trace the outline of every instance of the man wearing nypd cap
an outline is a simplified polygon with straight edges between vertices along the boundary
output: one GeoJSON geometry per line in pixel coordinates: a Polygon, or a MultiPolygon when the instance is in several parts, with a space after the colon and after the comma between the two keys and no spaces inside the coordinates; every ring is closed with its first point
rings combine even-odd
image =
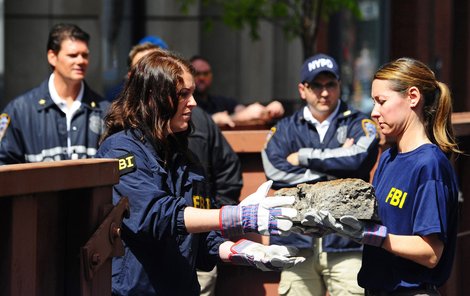
{"type": "MultiPolygon", "coordinates": [[[[301,99],[305,101],[305,106],[292,115],[281,120],[270,131],[265,148],[262,152],[263,167],[267,178],[274,181],[273,188],[292,187],[301,183],[312,183],[340,178],[359,178],[369,181],[370,171],[374,165],[378,154],[378,145],[379,139],[375,124],[365,115],[348,107],[340,98],[340,70],[335,60],[326,54],[318,54],[305,61],[301,68],[301,77],[298,89],[301,99]]],[[[279,287],[279,295],[307,295],[324,296],[327,289],[330,296],[347,295],[364,295],[364,290],[358,286],[356,277],[361,265],[361,246],[351,240],[332,234],[320,238],[294,233],[287,237],[271,238],[271,243],[291,245],[301,248],[308,258],[305,262],[282,272],[279,287]]]]}
{"type": "Polygon", "coordinates": [[[93,157],[96,153],[99,140],[103,131],[103,117],[109,105],[103,98],[89,88],[84,80],[89,61],[89,53],[88,44],[90,37],[85,31],[73,24],[57,24],[50,30],[47,45],[47,58],[52,70],[50,76],[37,87],[21,95],[10,102],[0,116],[2,123],[0,129],[0,164],[26,163],[88,158],[93,157]]]}

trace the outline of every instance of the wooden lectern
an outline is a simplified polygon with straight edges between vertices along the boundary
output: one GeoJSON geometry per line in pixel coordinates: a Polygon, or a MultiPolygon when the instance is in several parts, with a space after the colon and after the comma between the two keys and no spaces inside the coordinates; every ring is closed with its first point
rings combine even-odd
{"type": "Polygon", "coordinates": [[[119,182],[119,177],[117,160],[95,159],[77,160],[0,166],[0,233],[1,237],[0,250],[0,295],[58,295],[111,295],[111,257],[122,253],[122,243],[119,236],[119,232],[122,219],[128,209],[127,198],[122,199],[120,203],[114,207],[112,203],[112,186],[119,182]]]}

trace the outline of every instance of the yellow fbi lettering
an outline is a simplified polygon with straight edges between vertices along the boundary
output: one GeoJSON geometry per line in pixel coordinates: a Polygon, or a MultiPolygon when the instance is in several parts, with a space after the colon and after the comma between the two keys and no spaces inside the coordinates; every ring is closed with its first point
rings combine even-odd
{"type": "Polygon", "coordinates": [[[390,190],[385,202],[388,203],[393,206],[397,207],[402,208],[403,206],[407,196],[407,192],[403,192],[402,190],[392,187],[390,190]]]}
{"type": "Polygon", "coordinates": [[[135,157],[133,154],[129,153],[128,154],[118,157],[118,164],[119,172],[121,176],[128,173],[133,172],[137,169],[136,164],[135,157]]]}
{"type": "Polygon", "coordinates": [[[134,166],[133,160],[133,156],[128,156],[128,157],[121,159],[119,159],[119,170],[123,170],[127,168],[130,168],[134,166]]]}
{"type": "Polygon", "coordinates": [[[193,195],[193,205],[195,208],[206,209],[210,209],[211,207],[211,205],[210,198],[205,198],[202,196],[197,195],[193,195]]]}

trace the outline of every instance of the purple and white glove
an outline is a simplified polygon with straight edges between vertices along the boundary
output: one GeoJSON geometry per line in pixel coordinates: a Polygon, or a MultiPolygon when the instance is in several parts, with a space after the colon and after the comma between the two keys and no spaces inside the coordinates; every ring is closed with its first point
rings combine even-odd
{"type": "Polygon", "coordinates": [[[271,245],[267,246],[254,242],[245,239],[241,239],[231,247],[231,253],[229,256],[230,261],[234,264],[239,265],[253,266],[263,271],[282,271],[306,260],[305,257],[294,257],[298,252],[297,248],[289,246],[271,245]]]}
{"type": "Polygon", "coordinates": [[[241,235],[248,232],[255,232],[264,235],[286,235],[290,230],[293,224],[292,219],[297,216],[297,209],[290,207],[295,201],[295,197],[291,196],[286,196],[266,197],[272,185],[272,181],[270,180],[261,185],[256,192],[247,197],[237,206],[225,206],[221,208],[219,216],[219,222],[220,228],[224,237],[232,237],[241,235]]]}
{"type": "Polygon", "coordinates": [[[321,210],[317,211],[313,209],[305,214],[301,225],[318,227],[330,229],[339,234],[347,237],[359,243],[364,244],[381,247],[387,235],[387,227],[382,225],[369,222],[365,222],[359,221],[356,217],[349,215],[341,216],[338,222],[327,210],[321,210]]]}

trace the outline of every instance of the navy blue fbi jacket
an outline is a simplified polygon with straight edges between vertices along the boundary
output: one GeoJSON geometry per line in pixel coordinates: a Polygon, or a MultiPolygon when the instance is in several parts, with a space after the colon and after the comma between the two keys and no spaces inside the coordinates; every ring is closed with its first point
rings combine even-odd
{"type": "MultiPolygon", "coordinates": [[[[359,178],[369,182],[370,172],[377,160],[379,137],[375,123],[366,116],[358,111],[349,109],[342,100],[338,114],[331,123],[322,143],[314,125],[304,119],[302,108],[291,116],[281,120],[271,129],[266,146],[262,153],[263,165],[267,178],[273,180],[273,188],[293,187],[298,184],[305,183],[312,183],[339,178],[359,178]],[[293,166],[287,162],[287,156],[295,152],[299,152],[299,166],[293,166]],[[354,138],[354,144],[348,148],[341,148],[347,138],[354,138]]],[[[323,238],[323,250],[327,252],[338,252],[352,250],[360,250],[360,245],[336,235],[328,235],[323,238]]],[[[310,248],[313,240],[309,237],[293,234],[286,238],[273,238],[273,243],[291,244],[301,248],[310,248]]]]}
{"type": "Polygon", "coordinates": [[[113,258],[112,286],[114,295],[200,295],[200,289],[195,268],[207,271],[211,270],[219,260],[218,248],[225,240],[220,236],[220,232],[193,234],[186,231],[184,220],[184,210],[187,206],[206,208],[210,206],[210,202],[206,201],[208,194],[204,190],[205,186],[201,186],[204,179],[201,168],[189,164],[186,158],[180,153],[176,153],[171,162],[165,165],[160,155],[149,142],[144,140],[140,130],[125,130],[112,135],[103,142],[98,151],[97,157],[119,159],[120,169],[120,182],[113,187],[113,202],[117,203],[121,196],[128,196],[130,205],[130,217],[123,220],[121,236],[125,245],[125,256],[113,258]]]}
{"type": "Polygon", "coordinates": [[[73,116],[70,131],[72,154],[67,154],[67,129],[66,116],[52,100],[48,88],[48,80],[45,80],[39,87],[35,88],[16,98],[7,105],[1,116],[3,124],[0,133],[0,164],[10,164],[88,158],[94,157],[98,147],[98,143],[103,131],[103,118],[110,104],[94,92],[85,84],[85,88],[81,106],[73,116]]]}

